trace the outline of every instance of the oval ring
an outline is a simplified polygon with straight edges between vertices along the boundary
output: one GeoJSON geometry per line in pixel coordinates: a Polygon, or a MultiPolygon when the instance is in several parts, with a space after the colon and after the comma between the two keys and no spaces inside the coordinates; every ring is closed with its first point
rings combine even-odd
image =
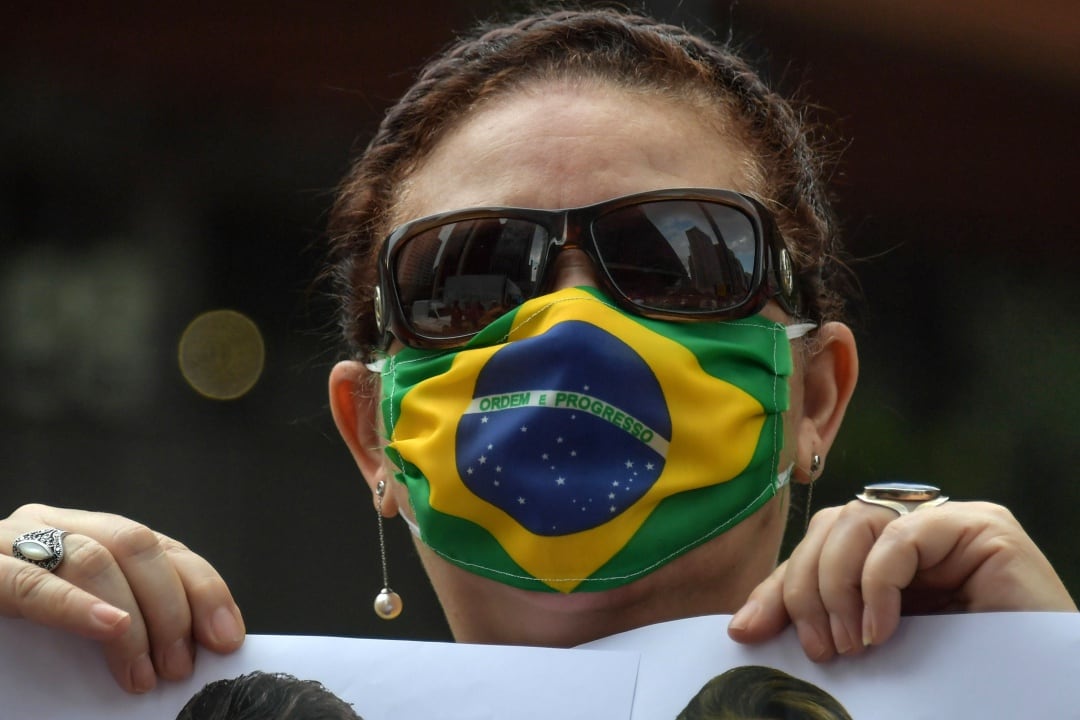
{"type": "Polygon", "coordinates": [[[896,512],[900,515],[905,515],[920,509],[939,506],[949,500],[938,487],[926,484],[898,482],[878,483],[865,486],[862,493],[856,494],[856,498],[862,502],[888,508],[896,512]]]}
{"type": "Polygon", "coordinates": [[[15,538],[12,547],[13,557],[38,566],[49,571],[54,571],[62,561],[64,557],[63,538],[68,532],[54,528],[49,527],[24,533],[15,538]]]}

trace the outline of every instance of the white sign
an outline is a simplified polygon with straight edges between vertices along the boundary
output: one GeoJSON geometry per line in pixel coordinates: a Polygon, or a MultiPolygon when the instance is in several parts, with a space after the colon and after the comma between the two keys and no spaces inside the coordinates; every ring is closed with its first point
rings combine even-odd
{"type": "Polygon", "coordinates": [[[937,718],[1080,718],[1080,613],[1000,613],[904,618],[896,635],[886,644],[856,656],[815,664],[806,659],[792,630],[761,646],[741,646],[726,638],[727,616],[701,617],[649,626],[567,650],[425,642],[289,636],[250,636],[241,651],[225,657],[201,650],[193,678],[183,682],[161,682],[154,692],[136,697],[119,690],[106,669],[99,647],[92,642],[18,620],[0,620],[0,719],[115,720],[154,718],[172,720],[189,699],[210,682],[258,671],[289,674],[304,680],[316,680],[351,705],[363,720],[396,720],[413,717],[624,720],[673,720],[709,681],[720,676],[736,677],[735,686],[747,693],[743,668],[775,669],[832,698],[850,718],[858,720],[937,718]]]}

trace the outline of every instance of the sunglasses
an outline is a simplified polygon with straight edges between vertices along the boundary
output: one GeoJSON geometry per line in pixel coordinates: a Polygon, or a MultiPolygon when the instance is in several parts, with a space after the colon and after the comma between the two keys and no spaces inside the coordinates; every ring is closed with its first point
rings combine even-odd
{"type": "Polygon", "coordinates": [[[743,318],[757,313],[772,298],[789,314],[798,317],[800,304],[789,252],[770,212],[755,199],[732,191],[715,189],[666,189],[625,196],[582,207],[558,210],[488,207],[451,211],[411,221],[394,229],[381,249],[375,301],[376,320],[385,350],[393,337],[413,348],[452,348],[462,345],[496,318],[523,302],[548,292],[556,255],[566,249],[581,250],[591,259],[601,286],[623,310],[645,317],[670,321],[711,321],[743,318]]]}

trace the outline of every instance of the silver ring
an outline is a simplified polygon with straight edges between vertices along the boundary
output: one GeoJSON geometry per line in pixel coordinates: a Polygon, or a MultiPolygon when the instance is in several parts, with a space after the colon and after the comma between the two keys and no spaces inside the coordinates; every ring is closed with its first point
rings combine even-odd
{"type": "Polygon", "coordinates": [[[857,499],[863,502],[888,508],[896,512],[900,515],[905,515],[920,509],[928,507],[934,507],[945,503],[949,498],[943,494],[939,488],[931,485],[912,483],[896,482],[892,483],[879,483],[865,486],[863,492],[856,495],[857,499]]]}
{"type": "Polygon", "coordinates": [[[14,557],[38,566],[52,572],[62,561],[64,557],[63,539],[67,532],[53,528],[44,528],[19,535],[14,541],[12,547],[14,557]]]}

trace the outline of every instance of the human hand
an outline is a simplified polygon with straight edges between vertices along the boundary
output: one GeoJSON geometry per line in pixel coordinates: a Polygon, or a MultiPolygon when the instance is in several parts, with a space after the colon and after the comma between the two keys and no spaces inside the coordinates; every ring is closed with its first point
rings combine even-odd
{"type": "Polygon", "coordinates": [[[191,674],[196,643],[225,654],[241,646],[245,632],[242,617],[223,579],[208,562],[176,541],[122,516],[37,505],[25,505],[0,522],[0,615],[21,618],[98,640],[102,643],[109,668],[121,687],[130,692],[145,692],[155,687],[157,678],[180,679],[191,674]],[[18,535],[47,527],[65,530],[63,562],[52,572],[11,556],[13,542],[18,535]]]}
{"type": "Polygon", "coordinates": [[[982,502],[952,502],[900,516],[892,510],[855,500],[843,506],[824,509],[813,516],[804,539],[781,565],[753,591],[729,624],[729,635],[738,642],[755,643],[773,637],[791,622],[809,659],[822,662],[840,654],[858,654],[866,646],[884,643],[895,633],[901,615],[951,611],[1077,611],[1077,607],[1051,565],[1010,512],[999,505],[982,502]]]}

